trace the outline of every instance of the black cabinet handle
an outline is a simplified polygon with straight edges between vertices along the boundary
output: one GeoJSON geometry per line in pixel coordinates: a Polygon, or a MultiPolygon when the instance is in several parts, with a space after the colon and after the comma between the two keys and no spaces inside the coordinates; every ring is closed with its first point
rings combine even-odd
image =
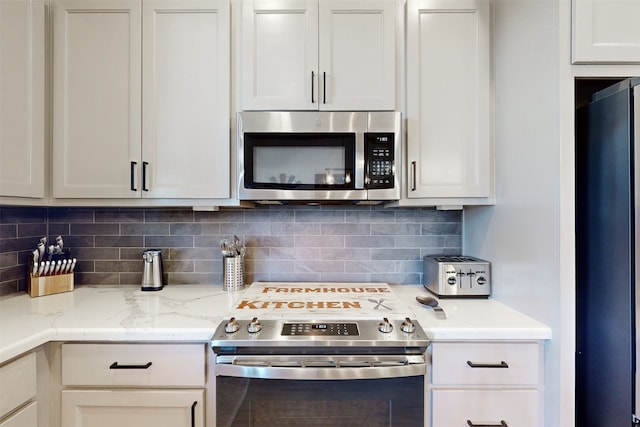
{"type": "Polygon", "coordinates": [[[467,420],[467,422],[468,426],[473,427],[508,427],[508,424],[503,420],[502,419],[499,423],[491,424],[476,424],[469,420],[467,420]]]}
{"type": "Polygon", "coordinates": [[[314,96],[314,71],[311,71],[311,100],[312,104],[315,103],[314,96]]]}
{"type": "Polygon", "coordinates": [[[412,169],[411,186],[411,191],[415,191],[416,189],[416,161],[412,161],[411,164],[412,169]]]}
{"type": "Polygon", "coordinates": [[[147,191],[149,191],[147,187],[147,167],[149,164],[148,162],[144,162],[143,160],[142,182],[142,190],[146,192],[147,191]]]}
{"type": "Polygon", "coordinates": [[[195,427],[195,410],[197,403],[197,401],[194,401],[193,405],[191,407],[191,427],[195,427]]]}
{"type": "Polygon", "coordinates": [[[505,361],[501,361],[500,363],[493,364],[489,364],[475,363],[471,361],[467,361],[467,365],[473,368],[508,368],[509,366],[505,361]]]}
{"type": "Polygon", "coordinates": [[[109,369],[147,369],[152,366],[152,362],[147,362],[146,364],[142,365],[119,365],[118,362],[114,362],[110,365],[109,369]]]}
{"type": "Polygon", "coordinates": [[[326,72],[323,72],[323,103],[326,104],[326,72]]]}
{"type": "Polygon", "coordinates": [[[137,191],[137,189],[135,187],[135,170],[137,163],[138,162],[132,161],[130,163],[130,190],[133,191],[137,191]]]}

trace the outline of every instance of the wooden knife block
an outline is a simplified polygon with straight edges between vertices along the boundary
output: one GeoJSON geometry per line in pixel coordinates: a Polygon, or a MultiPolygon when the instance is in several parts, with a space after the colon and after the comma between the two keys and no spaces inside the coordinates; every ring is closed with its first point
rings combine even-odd
{"type": "Polygon", "coordinates": [[[74,273],[69,273],[67,274],[63,274],[48,276],[35,276],[29,275],[29,278],[27,291],[30,297],[35,297],[59,293],[73,291],[74,287],[74,273]]]}

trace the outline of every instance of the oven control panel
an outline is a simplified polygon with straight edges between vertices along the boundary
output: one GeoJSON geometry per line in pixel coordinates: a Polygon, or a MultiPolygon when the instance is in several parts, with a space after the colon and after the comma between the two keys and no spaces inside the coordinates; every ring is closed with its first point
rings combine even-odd
{"type": "Polygon", "coordinates": [[[281,334],[283,336],[355,336],[359,335],[358,327],[356,323],[321,323],[311,322],[307,323],[303,322],[301,323],[284,323],[281,334]]]}

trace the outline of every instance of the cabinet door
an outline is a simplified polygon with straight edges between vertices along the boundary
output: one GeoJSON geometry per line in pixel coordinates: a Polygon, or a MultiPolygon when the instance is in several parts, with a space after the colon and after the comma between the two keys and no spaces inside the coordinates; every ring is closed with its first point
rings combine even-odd
{"type": "Polygon", "coordinates": [[[203,390],[62,390],[61,409],[62,425],[66,427],[155,427],[160,426],[183,427],[204,426],[203,390]]]}
{"type": "Polygon", "coordinates": [[[318,7],[317,0],[246,0],[243,4],[242,35],[242,110],[318,110],[318,7]]]}
{"type": "Polygon", "coordinates": [[[45,139],[44,135],[45,117],[44,83],[45,79],[45,0],[1,0],[0,5],[0,151],[0,196],[7,196],[39,198],[44,197],[45,152],[45,139]]]}
{"type": "Polygon", "coordinates": [[[229,64],[230,29],[228,0],[143,0],[143,141],[142,145],[143,175],[143,197],[164,198],[226,198],[230,197],[229,64]]]}
{"type": "Polygon", "coordinates": [[[482,0],[409,0],[407,16],[407,169],[407,198],[438,198],[489,197],[491,180],[490,105],[490,27],[489,4],[482,0]]]}
{"type": "Polygon", "coordinates": [[[325,0],[319,2],[319,54],[320,110],[395,110],[395,51],[396,17],[394,0],[363,1],[325,0]]]}
{"type": "Polygon", "coordinates": [[[627,0],[572,0],[572,63],[640,63],[640,2],[627,0]]]}
{"type": "Polygon", "coordinates": [[[53,31],[54,35],[53,56],[53,171],[53,197],[128,198],[140,198],[140,183],[136,178],[140,166],[141,142],[141,0],[53,0],[53,31]]]}

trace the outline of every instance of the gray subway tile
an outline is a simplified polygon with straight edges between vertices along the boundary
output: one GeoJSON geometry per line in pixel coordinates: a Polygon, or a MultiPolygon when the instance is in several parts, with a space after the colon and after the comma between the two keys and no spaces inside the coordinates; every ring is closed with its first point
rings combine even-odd
{"type": "Polygon", "coordinates": [[[395,245],[393,236],[346,236],[345,239],[345,247],[354,247],[377,248],[393,248],[395,245]]]}
{"type": "Polygon", "coordinates": [[[120,233],[123,235],[143,235],[147,236],[160,235],[165,235],[165,236],[170,234],[170,223],[133,223],[131,224],[120,224],[120,233]]]}
{"type": "Polygon", "coordinates": [[[371,250],[371,260],[417,260],[421,259],[421,253],[420,248],[412,248],[408,249],[402,248],[375,248],[371,250]]]}
{"type": "Polygon", "coordinates": [[[322,248],[320,258],[322,260],[342,260],[346,261],[359,260],[371,260],[371,249],[367,248],[322,248]]]}
{"type": "Polygon", "coordinates": [[[270,224],[269,234],[274,235],[321,235],[321,225],[317,223],[307,223],[285,222],[275,222],[270,224]]]}
{"type": "Polygon", "coordinates": [[[197,223],[170,223],[170,235],[187,235],[194,236],[201,235],[201,224],[197,223]]]}
{"type": "Polygon", "coordinates": [[[363,235],[367,236],[371,234],[372,227],[373,226],[367,223],[361,224],[347,223],[349,224],[341,223],[322,223],[321,226],[321,235],[341,235],[345,236],[352,235],[363,235]]]}
{"type": "Polygon", "coordinates": [[[148,209],[144,211],[144,220],[146,223],[161,222],[193,222],[194,218],[194,212],[189,209],[148,209]]]}
{"type": "Polygon", "coordinates": [[[120,226],[116,223],[102,223],[98,224],[94,223],[72,223],[70,233],[72,235],[118,235],[120,232],[120,226]]]}
{"type": "Polygon", "coordinates": [[[141,247],[143,243],[143,236],[136,236],[120,235],[118,236],[95,236],[95,247],[141,247]]]}
{"type": "Polygon", "coordinates": [[[314,247],[318,248],[333,247],[345,247],[345,236],[295,236],[295,247],[314,247]]]}
{"type": "Polygon", "coordinates": [[[194,237],[192,236],[145,236],[145,247],[154,248],[161,248],[184,247],[193,247],[194,237]]]}
{"type": "Polygon", "coordinates": [[[144,222],[144,209],[97,209],[94,216],[96,222],[108,222],[123,223],[144,222]]]}
{"type": "Polygon", "coordinates": [[[421,234],[421,228],[419,224],[405,223],[384,223],[380,224],[371,224],[371,235],[388,235],[392,236],[397,235],[417,235],[421,234]]]}
{"type": "Polygon", "coordinates": [[[345,222],[345,214],[344,210],[328,211],[330,210],[311,210],[313,211],[296,210],[295,217],[295,222],[318,222],[322,223],[333,222],[345,222]]]}

